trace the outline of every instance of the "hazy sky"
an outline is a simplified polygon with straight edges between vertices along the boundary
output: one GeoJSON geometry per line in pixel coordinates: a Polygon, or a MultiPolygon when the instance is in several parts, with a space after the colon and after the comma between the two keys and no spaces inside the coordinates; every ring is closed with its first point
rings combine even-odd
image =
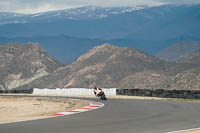
{"type": "Polygon", "coordinates": [[[92,5],[97,6],[111,7],[122,6],[132,6],[143,5],[154,6],[166,4],[193,4],[200,3],[200,0],[0,0],[0,12],[10,12],[25,13],[25,14],[42,12],[54,10],[57,10],[70,8],[84,6],[92,5]]]}

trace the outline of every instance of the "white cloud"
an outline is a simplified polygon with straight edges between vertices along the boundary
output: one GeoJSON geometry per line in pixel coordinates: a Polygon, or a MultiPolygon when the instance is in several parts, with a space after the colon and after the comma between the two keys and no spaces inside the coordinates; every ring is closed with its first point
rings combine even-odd
{"type": "Polygon", "coordinates": [[[141,5],[145,5],[154,6],[164,4],[164,2],[161,2],[153,0],[88,0],[88,4],[94,5],[99,6],[97,5],[102,6],[111,6],[109,7],[118,6],[130,6],[141,5]]]}
{"type": "Polygon", "coordinates": [[[162,2],[167,2],[173,4],[179,4],[177,5],[182,4],[200,4],[200,0],[158,0],[162,2]]]}
{"type": "MultiPolygon", "coordinates": [[[[0,0],[0,12],[13,12],[29,14],[41,12],[56,10],[67,9],[67,8],[78,7],[83,6],[88,4],[84,2],[81,2],[81,0],[0,0]]],[[[88,0],[84,0],[86,1],[88,0]]]]}
{"type": "Polygon", "coordinates": [[[30,14],[43,12],[50,11],[59,10],[69,8],[71,8],[71,5],[70,7],[64,6],[65,7],[60,7],[48,4],[44,4],[44,5],[33,8],[24,8],[16,10],[16,12],[21,13],[30,14]]]}

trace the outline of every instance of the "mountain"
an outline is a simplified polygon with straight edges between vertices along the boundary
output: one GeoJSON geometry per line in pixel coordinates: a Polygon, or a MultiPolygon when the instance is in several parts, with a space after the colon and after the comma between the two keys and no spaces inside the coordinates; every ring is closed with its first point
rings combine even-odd
{"type": "Polygon", "coordinates": [[[4,24],[21,23],[36,23],[40,21],[47,22],[51,22],[51,21],[67,19],[74,20],[85,20],[90,19],[92,20],[106,18],[111,16],[116,15],[122,14],[138,10],[145,8],[144,6],[136,7],[125,7],[107,8],[92,6],[86,6],[84,7],[72,8],[64,10],[52,11],[39,13],[33,14],[28,14],[10,13],[4,12],[0,13],[0,25],[4,24]]]}
{"type": "Polygon", "coordinates": [[[106,44],[99,46],[95,47],[87,53],[81,56],[73,63],[57,71],[56,74],[49,75],[34,81],[35,82],[25,87],[31,88],[35,85],[42,88],[48,86],[49,88],[62,87],[92,87],[95,85],[103,87],[116,87],[121,86],[120,82],[124,80],[124,78],[129,76],[138,72],[143,72],[144,70],[155,71],[159,73],[164,65],[164,63],[152,56],[150,56],[136,49],[132,48],[121,48],[114,46],[110,44],[106,44]]]}
{"type": "Polygon", "coordinates": [[[120,81],[121,81],[126,77],[141,71],[148,70],[153,70],[151,71],[157,70],[159,73],[159,66],[162,66],[162,62],[153,57],[146,54],[136,49],[132,48],[133,49],[125,48],[121,48],[108,44],[103,44],[105,45],[98,46],[89,51],[88,53],[79,57],[77,61],[73,63],[70,67],[70,71],[73,75],[70,74],[70,77],[66,77],[68,82],[64,84],[64,87],[70,87],[77,86],[79,87],[84,86],[93,87],[94,85],[108,87],[113,87],[120,86],[120,81]]]}
{"type": "Polygon", "coordinates": [[[0,45],[7,43],[13,43],[13,42],[17,43],[36,42],[46,49],[48,53],[54,57],[59,61],[65,64],[70,64],[75,61],[78,57],[85,53],[86,53],[92,48],[96,46],[100,45],[104,43],[109,43],[114,44],[118,46],[123,47],[137,48],[148,53],[151,51],[154,51],[151,45],[145,45],[148,44],[156,44],[154,43],[160,44],[159,41],[153,41],[149,40],[143,41],[139,40],[119,39],[103,40],[105,39],[96,39],[82,38],[72,37],[64,35],[48,36],[43,35],[41,36],[21,37],[10,37],[12,38],[6,37],[0,37],[0,45]]]}
{"type": "Polygon", "coordinates": [[[84,53],[88,52],[88,50],[97,45],[104,43],[104,40],[97,39],[93,39],[77,38],[64,35],[60,35],[56,36],[43,36],[25,37],[13,37],[15,38],[0,37],[0,47],[1,45],[1,44],[10,43],[14,43],[12,42],[19,43],[34,42],[38,43],[51,55],[57,60],[63,63],[64,64],[70,64],[74,61],[81,55],[84,53]]]}
{"type": "Polygon", "coordinates": [[[200,5],[183,5],[179,6],[169,5],[163,5],[165,6],[151,7],[137,7],[111,8],[89,7],[84,7],[80,8],[63,10],[59,11],[47,12],[38,14],[24,15],[16,15],[16,17],[10,18],[7,19],[13,19],[13,23],[7,22],[6,21],[5,17],[3,17],[5,21],[0,19],[3,24],[1,24],[1,29],[0,36],[22,36],[45,35],[53,35],[64,34],[70,36],[84,38],[88,38],[117,39],[122,38],[146,40],[154,40],[183,39],[187,38],[187,40],[191,38],[195,38],[199,39],[198,35],[199,31],[198,31],[200,15],[199,11],[200,5]],[[107,16],[105,17],[97,17],[99,16],[107,16]]]}
{"type": "Polygon", "coordinates": [[[28,84],[34,80],[54,72],[57,69],[63,66],[63,65],[59,63],[54,59],[50,56],[47,55],[46,51],[37,44],[29,43],[31,44],[9,44],[0,46],[0,89],[11,89],[22,86],[23,85],[28,84]]]}
{"type": "Polygon", "coordinates": [[[178,59],[178,63],[182,63],[187,64],[185,63],[190,64],[195,64],[200,66],[200,50],[195,52],[189,56],[187,56],[179,60],[178,59]]]}
{"type": "Polygon", "coordinates": [[[2,12],[0,12],[0,25],[12,23],[18,23],[19,21],[20,20],[21,20],[21,23],[25,22],[21,19],[23,18],[25,18],[23,17],[27,15],[16,13],[2,12]],[[20,19],[18,18],[22,18],[20,19]]]}
{"type": "Polygon", "coordinates": [[[191,55],[192,54],[198,51],[200,51],[200,42],[190,41],[185,41],[177,43],[176,43],[168,47],[163,50],[158,54],[156,56],[162,60],[169,61],[178,61],[178,60],[191,55]]]}
{"type": "Polygon", "coordinates": [[[57,55],[53,55],[59,60],[67,64],[72,62],[79,56],[93,47],[103,43],[111,43],[120,46],[135,47],[152,55],[156,54],[173,43],[188,40],[200,41],[199,33],[200,19],[200,12],[199,14],[200,5],[181,5],[177,6],[171,5],[163,5],[165,6],[149,7],[129,7],[109,8],[95,7],[91,6],[71,9],[35,14],[30,14],[26,15],[20,14],[0,13],[0,37],[0,41],[4,43],[13,42],[9,40],[21,42],[26,42],[22,40],[26,40],[32,42],[38,42],[44,45],[48,52],[54,53],[58,53],[57,55]],[[70,43],[69,39],[62,39],[66,36],[78,41],[77,46],[82,46],[82,40],[89,42],[89,47],[85,46],[83,52],[75,51],[73,53],[69,58],[74,58],[70,61],[64,61],[63,57],[63,52],[56,52],[59,50],[52,50],[60,44],[60,49],[66,49],[66,45],[69,50],[73,51],[73,47],[74,43],[70,43]],[[42,42],[42,37],[47,37],[49,38],[42,42]],[[60,43],[60,39],[64,42],[60,43]],[[54,40],[50,38],[54,38],[54,40]]]}
{"type": "MultiPolygon", "coordinates": [[[[36,86],[39,88],[54,88],[61,87],[59,88],[81,87],[90,88],[94,86],[109,88],[115,87],[118,88],[136,88],[157,89],[188,89],[187,87],[179,88],[182,84],[178,82],[184,79],[181,75],[184,71],[187,75],[188,80],[191,80],[189,74],[194,71],[189,71],[199,68],[194,65],[184,65],[173,63],[167,63],[134,48],[122,48],[109,44],[103,44],[103,45],[95,47],[87,53],[81,56],[73,63],[56,71],[56,73],[45,76],[36,80],[30,84],[21,87],[18,89],[28,88],[32,88],[36,86]]],[[[196,89],[194,86],[192,89],[196,89]]],[[[195,73],[198,74],[199,72],[195,73]]]]}
{"type": "MultiPolygon", "coordinates": [[[[21,89],[44,88],[63,88],[78,87],[91,88],[94,86],[109,88],[123,88],[156,89],[173,89],[177,90],[181,89],[188,90],[195,89],[199,89],[200,85],[198,81],[200,76],[200,69],[198,64],[184,63],[170,63],[160,60],[137,49],[133,48],[117,47],[113,45],[109,44],[103,44],[92,49],[87,53],[79,57],[76,61],[69,65],[65,66],[59,66],[51,71],[47,72],[43,72],[37,76],[39,74],[34,74],[30,77],[23,78],[21,81],[21,75],[18,71],[9,78],[9,82],[6,79],[6,85],[10,83],[8,89],[21,89]]],[[[6,67],[14,71],[17,68],[13,68],[14,65],[6,67]]],[[[38,71],[41,72],[45,68],[41,67],[38,71]]],[[[30,68],[26,71],[31,70],[31,68],[26,66],[27,67],[22,69],[30,68]]]]}

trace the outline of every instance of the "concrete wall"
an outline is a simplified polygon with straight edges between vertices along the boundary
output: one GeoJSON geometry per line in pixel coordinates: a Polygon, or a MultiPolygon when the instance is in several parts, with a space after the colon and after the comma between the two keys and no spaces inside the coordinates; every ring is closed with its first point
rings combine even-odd
{"type": "MultiPolygon", "coordinates": [[[[94,95],[93,90],[94,89],[80,88],[67,88],[59,89],[61,88],[51,89],[40,89],[37,88],[33,89],[33,94],[44,94],[42,95],[51,94],[62,94],[71,96],[84,95],[94,95]]],[[[102,89],[107,96],[112,96],[116,95],[116,89],[114,88],[108,89],[104,89],[104,88],[102,89]]]]}

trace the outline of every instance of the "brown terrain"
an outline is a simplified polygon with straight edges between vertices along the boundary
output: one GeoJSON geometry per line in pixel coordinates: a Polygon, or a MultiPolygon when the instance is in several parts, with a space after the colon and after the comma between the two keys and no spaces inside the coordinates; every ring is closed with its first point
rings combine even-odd
{"type": "Polygon", "coordinates": [[[14,122],[19,121],[29,120],[45,118],[49,117],[53,117],[55,113],[63,112],[68,110],[72,110],[74,109],[83,107],[88,105],[88,103],[83,101],[58,98],[54,97],[34,97],[14,96],[1,96],[0,99],[0,123],[14,122]]]}
{"type": "Polygon", "coordinates": [[[184,41],[182,42],[178,42],[168,47],[163,50],[158,54],[155,56],[162,60],[169,61],[177,61],[185,57],[189,56],[195,52],[196,52],[200,51],[200,44],[199,42],[191,41],[184,41]]]}
{"type": "Polygon", "coordinates": [[[187,64],[185,63],[190,64],[194,64],[199,65],[200,63],[200,51],[198,52],[196,52],[189,56],[187,56],[179,60],[178,63],[184,63],[187,64]]]}
{"type": "MultiPolygon", "coordinates": [[[[132,89],[136,88],[143,89],[174,89],[178,90],[182,89],[187,90],[195,89],[200,89],[200,67],[198,62],[192,63],[194,59],[198,59],[199,56],[190,57],[183,59],[179,62],[175,63],[171,63],[163,61],[155,57],[149,55],[137,49],[133,48],[122,48],[109,44],[103,44],[103,45],[95,47],[85,54],[79,57],[75,62],[70,65],[64,67],[61,65],[55,65],[53,71],[48,71],[45,69],[45,74],[44,74],[27,82],[14,87],[17,89],[46,88],[63,88],[78,87],[91,88],[94,86],[109,88],[128,88],[132,89]]],[[[41,72],[45,68],[52,68],[53,64],[58,64],[56,63],[49,63],[49,64],[37,70],[37,71],[41,72]]],[[[43,58],[48,60],[44,61],[50,61],[46,58],[50,56],[43,54],[43,58]]],[[[17,83],[22,80],[16,80],[12,83],[19,84],[17,83]]],[[[41,55],[37,60],[41,61],[41,55]]],[[[20,75],[18,71],[14,75],[20,75]]]]}
{"type": "Polygon", "coordinates": [[[47,55],[46,51],[37,44],[33,43],[29,43],[31,44],[12,44],[4,45],[0,46],[0,89],[4,90],[8,89],[12,89],[27,84],[31,83],[34,80],[54,72],[56,69],[62,66],[62,64],[58,63],[56,60],[51,57],[47,55]]]}

